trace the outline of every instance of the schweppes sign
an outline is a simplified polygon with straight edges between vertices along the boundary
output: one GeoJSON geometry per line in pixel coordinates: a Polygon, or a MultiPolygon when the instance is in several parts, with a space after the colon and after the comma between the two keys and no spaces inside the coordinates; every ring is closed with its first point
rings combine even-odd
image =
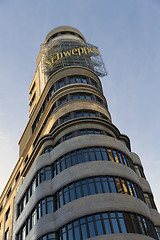
{"type": "Polygon", "coordinates": [[[73,66],[81,66],[86,67],[90,69],[96,73],[97,75],[102,77],[106,75],[107,74],[104,65],[99,51],[97,47],[87,43],[84,46],[80,41],[70,40],[59,40],[56,42],[54,41],[50,43],[42,45],[41,55],[42,63],[42,72],[47,75],[51,75],[54,72],[64,67],[73,66]]]}
{"type": "Polygon", "coordinates": [[[97,47],[89,47],[85,46],[83,47],[74,48],[72,49],[59,52],[57,51],[54,56],[52,56],[46,57],[44,63],[45,61],[46,68],[50,68],[52,66],[58,61],[64,58],[65,57],[79,56],[91,54],[89,55],[98,55],[101,53],[99,52],[97,47]]]}

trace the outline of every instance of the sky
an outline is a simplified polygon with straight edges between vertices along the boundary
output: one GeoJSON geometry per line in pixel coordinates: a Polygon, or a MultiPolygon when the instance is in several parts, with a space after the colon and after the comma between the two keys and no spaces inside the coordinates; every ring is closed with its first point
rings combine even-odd
{"type": "Polygon", "coordinates": [[[36,59],[40,49],[41,45],[49,31],[56,27],[63,25],[67,25],[72,26],[80,30],[85,37],[88,43],[98,46],[108,73],[107,77],[101,78],[105,96],[107,100],[113,123],[118,127],[121,133],[125,134],[130,137],[132,151],[139,155],[143,165],[144,171],[152,189],[157,207],[160,211],[160,189],[159,185],[160,161],[159,152],[160,154],[160,93],[160,0],[154,0],[63,0],[0,0],[0,166],[0,192],[1,194],[15,165],[18,160],[18,143],[21,136],[28,121],[29,115],[29,87],[34,75],[36,68],[36,59]]]}

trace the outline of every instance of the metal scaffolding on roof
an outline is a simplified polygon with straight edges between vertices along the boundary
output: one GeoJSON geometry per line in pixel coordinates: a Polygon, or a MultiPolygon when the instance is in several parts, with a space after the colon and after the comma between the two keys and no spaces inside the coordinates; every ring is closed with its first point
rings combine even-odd
{"type": "Polygon", "coordinates": [[[86,67],[90,69],[95,72],[98,76],[102,77],[106,75],[108,75],[107,74],[101,55],[98,50],[98,48],[90,44],[83,41],[75,40],[62,39],[56,41],[54,40],[42,45],[41,51],[42,67],[42,72],[49,76],[59,69],[70,66],[81,66],[86,67]]]}

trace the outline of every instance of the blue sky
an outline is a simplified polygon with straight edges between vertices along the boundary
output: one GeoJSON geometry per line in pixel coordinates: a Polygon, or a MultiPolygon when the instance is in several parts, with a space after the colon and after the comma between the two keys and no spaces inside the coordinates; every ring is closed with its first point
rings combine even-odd
{"type": "Polygon", "coordinates": [[[55,27],[63,25],[69,25],[78,28],[86,38],[87,42],[98,46],[101,53],[108,72],[108,76],[101,79],[104,89],[104,94],[107,99],[113,122],[119,129],[123,133],[129,136],[131,141],[132,151],[136,152],[140,157],[143,164],[145,173],[153,191],[157,205],[160,211],[159,171],[160,167],[160,140],[159,136],[160,130],[160,93],[160,9],[160,0],[98,0],[61,0],[57,1],[53,0],[0,0],[0,98],[0,165],[1,163],[0,173],[1,178],[0,189],[1,193],[18,159],[18,142],[27,123],[28,119],[28,101],[29,97],[28,90],[36,68],[36,58],[47,33],[55,27]]]}

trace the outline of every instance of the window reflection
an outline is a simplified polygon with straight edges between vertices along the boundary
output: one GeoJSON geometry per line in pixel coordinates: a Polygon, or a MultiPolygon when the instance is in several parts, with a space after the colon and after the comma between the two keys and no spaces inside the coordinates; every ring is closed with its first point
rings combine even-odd
{"type": "MultiPolygon", "coordinates": [[[[115,160],[112,154],[111,157],[112,151],[117,152],[118,155],[121,156],[123,155],[123,158],[126,158],[126,163],[128,167],[132,166],[132,169],[134,169],[132,161],[125,155],[118,151],[114,149],[107,148],[101,147],[90,147],[88,148],[78,149],[62,156],[56,161],[51,165],[47,166],[44,167],[37,172],[35,176],[32,180],[26,192],[18,204],[17,211],[17,217],[19,217],[20,213],[21,213],[38,185],[47,180],[50,180],[57,175],[62,171],[72,166],[86,162],[93,161],[112,161],[116,162],[116,158],[115,160]]],[[[121,182],[118,182],[119,180],[111,178],[110,184],[107,179],[105,183],[105,180],[102,187],[97,179],[96,188],[100,192],[102,192],[102,188],[104,192],[109,192],[109,191],[122,193],[123,192],[126,194],[132,195],[142,199],[144,199],[143,195],[141,191],[137,185],[133,187],[132,182],[131,185],[129,181],[128,180],[128,184],[125,179],[121,179],[121,182]]],[[[155,208],[154,203],[152,200],[152,208],[155,208]]]]}
{"type": "Polygon", "coordinates": [[[39,240],[50,240],[48,239],[56,240],[60,240],[64,239],[73,240],[71,239],[82,240],[87,239],[92,237],[115,233],[134,233],[143,234],[155,239],[159,240],[159,227],[156,227],[156,231],[151,221],[144,217],[140,215],[134,214],[136,213],[122,212],[106,212],[104,213],[100,213],[94,214],[77,219],[69,223],[64,227],[60,228],[55,234],[52,238],[49,238],[50,233],[38,239],[39,240]],[[141,221],[145,221],[147,225],[141,225],[141,221]],[[46,239],[43,237],[47,237],[46,239]]]}

